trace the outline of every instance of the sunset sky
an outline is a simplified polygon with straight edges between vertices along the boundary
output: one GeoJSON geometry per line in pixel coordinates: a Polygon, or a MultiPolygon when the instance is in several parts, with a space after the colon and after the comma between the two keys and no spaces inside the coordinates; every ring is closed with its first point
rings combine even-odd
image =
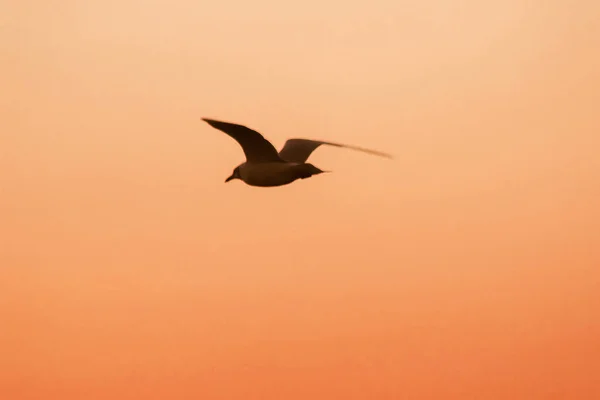
{"type": "Polygon", "coordinates": [[[302,2],[226,0],[0,0],[0,400],[106,400],[110,399],[293,400],[367,399],[600,400],[600,2],[592,0],[530,2],[519,0],[307,0],[302,2]],[[309,161],[331,172],[278,188],[253,188],[240,181],[223,182],[245,157],[235,141],[201,121],[202,116],[244,124],[263,133],[279,149],[290,136],[322,139],[388,151],[396,157],[390,160],[338,148],[319,147],[309,161]]]}

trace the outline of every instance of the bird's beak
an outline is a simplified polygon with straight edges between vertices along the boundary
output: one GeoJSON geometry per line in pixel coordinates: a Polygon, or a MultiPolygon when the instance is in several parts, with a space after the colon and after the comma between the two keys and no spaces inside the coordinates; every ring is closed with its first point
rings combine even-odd
{"type": "Polygon", "coordinates": [[[226,179],[225,182],[226,183],[234,179],[235,178],[234,175],[232,175],[226,179]]]}

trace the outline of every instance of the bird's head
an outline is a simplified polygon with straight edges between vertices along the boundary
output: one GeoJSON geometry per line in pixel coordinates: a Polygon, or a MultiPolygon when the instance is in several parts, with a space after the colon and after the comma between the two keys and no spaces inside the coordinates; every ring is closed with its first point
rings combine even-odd
{"type": "Polygon", "coordinates": [[[225,181],[226,182],[228,182],[234,179],[241,179],[240,173],[239,170],[239,166],[235,168],[232,173],[225,181]]]}

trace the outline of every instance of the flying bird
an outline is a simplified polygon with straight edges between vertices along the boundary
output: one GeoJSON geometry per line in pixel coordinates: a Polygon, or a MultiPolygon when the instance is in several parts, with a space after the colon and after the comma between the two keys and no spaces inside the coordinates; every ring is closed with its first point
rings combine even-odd
{"type": "Polygon", "coordinates": [[[268,187],[287,185],[299,179],[305,179],[325,172],[312,164],[306,162],[312,152],[322,145],[326,145],[352,149],[388,158],[392,158],[390,154],[354,146],[331,142],[298,138],[288,139],[279,153],[275,147],[258,132],[242,125],[205,118],[201,119],[214,128],[227,134],[239,143],[246,157],[246,161],[237,166],[224,182],[228,182],[234,179],[239,179],[251,186],[268,187]]]}

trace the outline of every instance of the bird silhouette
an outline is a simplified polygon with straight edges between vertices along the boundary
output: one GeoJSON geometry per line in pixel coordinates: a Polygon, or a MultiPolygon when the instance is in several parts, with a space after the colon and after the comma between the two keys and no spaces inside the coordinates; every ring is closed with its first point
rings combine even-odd
{"type": "Polygon", "coordinates": [[[238,142],[246,156],[246,161],[237,166],[224,182],[228,182],[234,179],[239,179],[251,186],[270,187],[286,185],[300,179],[305,179],[328,171],[322,170],[310,163],[306,162],[314,150],[322,145],[326,145],[356,150],[388,158],[393,158],[390,154],[360,147],[332,142],[299,138],[288,139],[279,153],[275,147],[258,132],[242,125],[205,118],[201,118],[212,127],[225,133],[238,142]]]}

